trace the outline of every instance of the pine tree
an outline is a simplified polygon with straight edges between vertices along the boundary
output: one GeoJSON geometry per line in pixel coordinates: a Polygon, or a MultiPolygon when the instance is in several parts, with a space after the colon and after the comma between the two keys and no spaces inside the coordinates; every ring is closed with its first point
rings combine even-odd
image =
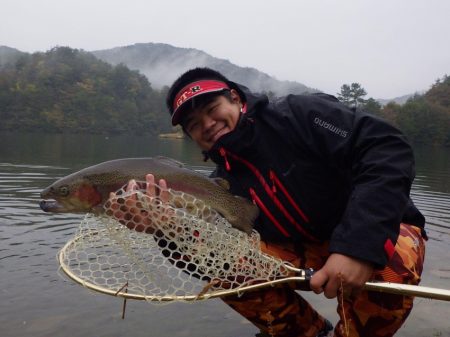
{"type": "Polygon", "coordinates": [[[362,98],[368,94],[363,87],[358,83],[351,83],[351,85],[345,84],[341,86],[341,91],[338,95],[339,100],[345,104],[352,107],[358,107],[363,105],[366,101],[362,98]]]}

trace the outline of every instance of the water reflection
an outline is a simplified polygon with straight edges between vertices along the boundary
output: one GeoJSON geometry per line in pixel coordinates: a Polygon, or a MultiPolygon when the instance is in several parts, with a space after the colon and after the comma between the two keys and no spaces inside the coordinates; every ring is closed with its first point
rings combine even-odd
{"type": "Polygon", "coordinates": [[[183,162],[194,165],[203,165],[203,157],[194,144],[187,140],[169,139],[161,139],[154,137],[106,136],[98,135],[68,135],[26,134],[2,133],[0,137],[1,142],[0,151],[1,162],[10,162],[15,164],[40,165],[48,165],[52,167],[67,167],[74,169],[116,158],[135,157],[149,157],[159,155],[169,155],[183,162]]]}
{"type": "MultiPolygon", "coordinates": [[[[0,134],[0,259],[2,303],[0,307],[1,336],[118,336],[218,336],[254,336],[258,331],[218,300],[213,300],[193,305],[175,304],[159,307],[145,303],[129,302],[126,321],[120,319],[122,301],[108,296],[94,294],[57,273],[56,253],[75,232],[81,216],[67,214],[51,215],[42,212],[38,206],[40,191],[56,179],[82,167],[114,158],[152,156],[164,154],[184,162],[204,172],[208,172],[212,166],[206,166],[197,148],[189,142],[177,140],[164,140],[148,137],[125,137],[0,134]]],[[[413,199],[426,216],[429,237],[423,283],[430,286],[449,288],[450,270],[448,263],[448,255],[450,239],[450,150],[421,148],[416,151],[418,176],[412,192],[413,199]]],[[[448,303],[418,299],[410,320],[398,335],[403,336],[431,336],[436,331],[443,335],[450,335],[450,326],[447,321],[450,316],[450,308],[448,303]]],[[[334,302],[309,295],[323,314],[331,319],[336,319],[334,302]]]]}

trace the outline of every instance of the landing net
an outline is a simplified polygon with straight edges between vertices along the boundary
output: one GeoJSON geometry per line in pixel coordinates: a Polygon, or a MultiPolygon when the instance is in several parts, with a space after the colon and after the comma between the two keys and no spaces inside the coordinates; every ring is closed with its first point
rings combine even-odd
{"type": "Polygon", "coordinates": [[[160,197],[150,197],[142,190],[127,192],[122,189],[117,192],[115,197],[105,204],[105,214],[101,216],[87,215],[81,223],[75,237],[66,244],[58,256],[61,267],[66,274],[77,282],[89,288],[103,293],[131,298],[158,302],[175,301],[192,301],[221,296],[230,292],[236,293],[250,285],[286,277],[289,273],[284,262],[260,252],[260,236],[254,231],[249,235],[231,226],[229,222],[202,201],[188,194],[169,189],[163,192],[167,196],[163,202],[160,197]]]}

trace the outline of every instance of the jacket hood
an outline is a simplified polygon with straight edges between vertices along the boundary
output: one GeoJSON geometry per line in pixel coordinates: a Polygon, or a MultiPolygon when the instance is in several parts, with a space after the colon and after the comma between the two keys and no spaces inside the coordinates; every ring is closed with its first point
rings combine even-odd
{"type": "Polygon", "coordinates": [[[247,112],[252,112],[257,107],[264,106],[262,105],[267,105],[269,101],[267,96],[264,94],[260,94],[251,92],[250,89],[243,85],[230,81],[227,84],[231,87],[229,88],[235,89],[239,94],[241,98],[247,105],[247,112]]]}

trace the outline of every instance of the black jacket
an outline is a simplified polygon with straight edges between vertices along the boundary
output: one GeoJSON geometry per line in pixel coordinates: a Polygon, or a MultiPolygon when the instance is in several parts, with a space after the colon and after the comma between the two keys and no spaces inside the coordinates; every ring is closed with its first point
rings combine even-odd
{"type": "Polygon", "coordinates": [[[242,115],[236,129],[221,137],[207,155],[218,165],[214,175],[228,179],[233,193],[252,199],[262,211],[254,226],[263,239],[276,242],[309,240],[314,241],[330,240],[330,252],[341,253],[371,262],[378,267],[383,267],[391,255],[399,233],[399,225],[401,221],[423,228],[424,218],[411,201],[409,194],[414,175],[414,159],[412,150],[401,132],[384,121],[369,114],[348,108],[332,96],[323,94],[301,95],[290,95],[269,104],[266,96],[255,96],[244,87],[234,84],[247,104],[247,112],[242,115]]]}

